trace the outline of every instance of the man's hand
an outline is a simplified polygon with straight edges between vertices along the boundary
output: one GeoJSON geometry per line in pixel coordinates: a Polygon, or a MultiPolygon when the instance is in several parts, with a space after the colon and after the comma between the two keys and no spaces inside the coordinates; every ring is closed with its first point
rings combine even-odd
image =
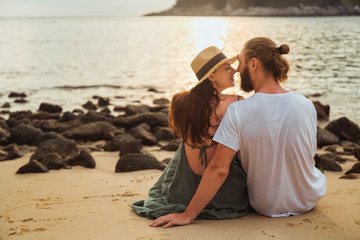
{"type": "Polygon", "coordinates": [[[170,214],[160,217],[153,221],[150,225],[151,227],[155,227],[162,226],[163,228],[167,228],[172,226],[181,225],[187,225],[191,224],[192,220],[190,217],[189,217],[184,213],[180,214],[170,214]]]}

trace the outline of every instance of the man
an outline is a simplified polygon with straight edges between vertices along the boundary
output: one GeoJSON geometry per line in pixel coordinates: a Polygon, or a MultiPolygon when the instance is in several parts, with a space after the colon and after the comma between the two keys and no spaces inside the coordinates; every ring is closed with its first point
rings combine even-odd
{"type": "Polygon", "coordinates": [[[157,219],[149,225],[168,227],[175,225],[189,225],[214,196],[228,175],[230,162],[239,149],[242,166],[247,174],[247,183],[250,202],[253,208],[262,215],[273,217],[278,217],[301,214],[310,210],[315,207],[321,197],[325,195],[326,181],[325,177],[315,166],[314,157],[316,150],[316,133],[317,121],[316,112],[312,102],[301,95],[287,90],[280,85],[287,80],[289,64],[282,55],[289,53],[289,47],[283,44],[279,47],[271,40],[267,38],[255,38],[248,41],[244,46],[238,58],[239,62],[238,70],[241,77],[241,88],[248,92],[254,90],[255,94],[247,99],[234,103],[229,106],[213,139],[218,145],[215,153],[208,167],[204,173],[196,193],[183,214],[170,214],[157,219]]]}

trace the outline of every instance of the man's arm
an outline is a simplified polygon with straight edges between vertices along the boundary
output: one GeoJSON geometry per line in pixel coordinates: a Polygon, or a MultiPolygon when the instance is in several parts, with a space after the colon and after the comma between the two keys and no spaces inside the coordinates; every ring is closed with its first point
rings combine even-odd
{"type": "Polygon", "coordinates": [[[170,214],[160,217],[152,222],[149,226],[155,227],[164,225],[164,228],[170,227],[174,225],[187,225],[191,223],[213,198],[227,177],[228,176],[230,164],[236,152],[230,148],[218,143],[215,153],[210,163],[206,169],[203,175],[197,190],[193,198],[184,213],[180,214],[170,214]]]}

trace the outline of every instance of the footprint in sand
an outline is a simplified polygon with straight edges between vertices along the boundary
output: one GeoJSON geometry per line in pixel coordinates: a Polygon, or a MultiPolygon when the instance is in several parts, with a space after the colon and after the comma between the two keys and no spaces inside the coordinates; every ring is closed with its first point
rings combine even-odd
{"type": "Polygon", "coordinates": [[[34,232],[39,232],[46,231],[47,229],[42,227],[38,228],[36,228],[32,230],[26,227],[23,227],[19,229],[15,228],[11,228],[7,231],[11,231],[8,235],[8,236],[19,235],[23,235],[28,234],[34,232]]]}
{"type": "Polygon", "coordinates": [[[302,222],[307,223],[312,223],[312,221],[311,220],[306,218],[307,219],[302,219],[302,222]]]}
{"type": "Polygon", "coordinates": [[[139,195],[140,194],[134,193],[133,193],[126,191],[125,193],[119,194],[104,195],[98,196],[84,196],[83,199],[101,198],[113,197],[112,198],[118,197],[122,198],[123,197],[131,197],[139,195]]]}

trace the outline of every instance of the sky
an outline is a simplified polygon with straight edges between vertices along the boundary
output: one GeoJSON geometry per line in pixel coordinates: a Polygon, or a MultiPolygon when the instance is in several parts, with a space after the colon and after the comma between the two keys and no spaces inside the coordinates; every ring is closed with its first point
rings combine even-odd
{"type": "Polygon", "coordinates": [[[165,10],[173,6],[176,2],[176,0],[0,0],[0,17],[30,17],[53,16],[138,16],[147,13],[165,10]]]}

